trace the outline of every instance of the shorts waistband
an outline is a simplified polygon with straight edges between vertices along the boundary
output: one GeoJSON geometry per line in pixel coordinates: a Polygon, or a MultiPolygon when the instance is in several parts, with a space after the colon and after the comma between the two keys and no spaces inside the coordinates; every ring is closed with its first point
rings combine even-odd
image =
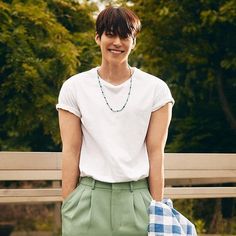
{"type": "Polygon", "coordinates": [[[91,177],[81,177],[80,182],[80,184],[92,187],[92,189],[99,188],[103,189],[107,189],[114,190],[114,189],[119,190],[131,190],[131,192],[136,189],[144,189],[148,188],[148,178],[146,178],[136,181],[125,182],[113,183],[104,182],[96,180],[91,177]]]}

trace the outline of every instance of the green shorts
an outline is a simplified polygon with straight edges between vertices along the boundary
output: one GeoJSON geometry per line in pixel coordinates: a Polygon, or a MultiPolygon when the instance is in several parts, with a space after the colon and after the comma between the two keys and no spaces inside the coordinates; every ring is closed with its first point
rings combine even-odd
{"type": "Polygon", "coordinates": [[[149,191],[148,182],[147,178],[137,181],[118,183],[107,183],[95,180],[89,177],[82,177],[77,187],[64,201],[61,208],[62,218],[62,236],[147,236],[148,234],[147,230],[149,218],[148,215],[148,208],[151,202],[152,198],[149,191]]]}

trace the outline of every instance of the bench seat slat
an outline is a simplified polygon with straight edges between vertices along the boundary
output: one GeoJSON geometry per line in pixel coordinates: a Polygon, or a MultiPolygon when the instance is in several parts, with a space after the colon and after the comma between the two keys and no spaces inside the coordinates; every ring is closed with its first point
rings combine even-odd
{"type": "Polygon", "coordinates": [[[29,196],[34,197],[53,196],[61,196],[61,188],[37,188],[35,189],[0,189],[0,197],[7,196],[12,197],[12,196],[16,197],[20,197],[24,196],[25,197],[29,196]]]}
{"type": "Polygon", "coordinates": [[[165,194],[164,192],[165,197],[169,197],[173,199],[187,198],[191,199],[206,198],[212,198],[231,197],[236,197],[236,187],[166,187],[165,190],[165,194]]]}
{"type": "Polygon", "coordinates": [[[198,185],[214,184],[231,183],[235,183],[236,181],[236,177],[231,177],[227,178],[221,177],[222,178],[217,177],[215,178],[172,178],[174,179],[170,178],[171,179],[166,178],[165,181],[166,186],[181,186],[198,185]]]}
{"type": "Polygon", "coordinates": [[[205,170],[197,170],[193,169],[181,170],[176,170],[165,169],[165,178],[168,179],[177,179],[190,178],[188,179],[194,178],[198,179],[209,178],[232,178],[230,179],[234,178],[234,182],[236,182],[236,168],[233,170],[213,170],[209,169],[205,170]]]}
{"type": "Polygon", "coordinates": [[[59,196],[44,196],[36,197],[32,196],[24,197],[16,197],[12,196],[14,197],[0,197],[0,204],[3,203],[25,203],[29,204],[34,203],[42,203],[42,202],[46,203],[61,202],[61,197],[59,196]]]}
{"type": "Polygon", "coordinates": [[[0,203],[28,203],[47,202],[60,202],[62,201],[61,192],[61,188],[43,188],[41,189],[0,189],[0,203]]]}

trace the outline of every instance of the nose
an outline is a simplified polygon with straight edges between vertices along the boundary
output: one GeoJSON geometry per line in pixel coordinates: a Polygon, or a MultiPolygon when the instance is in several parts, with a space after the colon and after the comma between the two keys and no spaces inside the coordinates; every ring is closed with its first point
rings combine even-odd
{"type": "Polygon", "coordinates": [[[121,40],[119,36],[115,36],[113,39],[113,45],[118,46],[122,45],[121,44],[121,40]]]}

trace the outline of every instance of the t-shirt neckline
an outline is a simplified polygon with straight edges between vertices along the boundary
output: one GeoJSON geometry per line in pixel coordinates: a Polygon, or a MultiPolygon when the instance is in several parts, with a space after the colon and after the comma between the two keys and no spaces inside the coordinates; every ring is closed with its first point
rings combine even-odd
{"type": "MultiPolygon", "coordinates": [[[[113,84],[105,80],[100,77],[99,77],[101,82],[105,85],[112,88],[118,88],[122,87],[128,83],[130,83],[131,78],[132,76],[132,80],[134,80],[136,71],[136,67],[130,67],[133,69],[133,73],[131,77],[125,81],[120,84],[116,85],[113,84]]],[[[96,76],[96,80],[97,78],[97,70],[101,67],[97,66],[98,67],[94,68],[96,76]]]]}

